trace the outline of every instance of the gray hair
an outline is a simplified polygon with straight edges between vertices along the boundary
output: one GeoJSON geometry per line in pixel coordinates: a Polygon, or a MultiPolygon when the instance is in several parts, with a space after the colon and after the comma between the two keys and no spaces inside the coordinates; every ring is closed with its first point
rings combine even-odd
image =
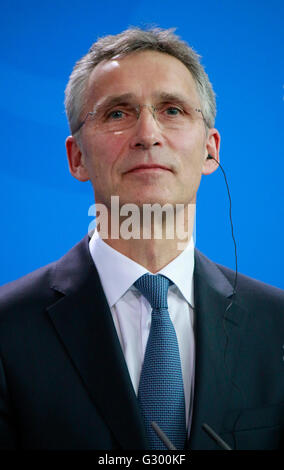
{"type": "Polygon", "coordinates": [[[135,52],[150,50],[168,54],[180,60],[188,69],[191,73],[195,82],[200,99],[203,116],[208,129],[214,127],[216,112],[216,105],[215,94],[207,74],[200,62],[200,56],[184,41],[183,41],[174,33],[175,29],[163,30],[159,28],[153,28],[146,30],[132,27],[116,35],[109,35],[101,38],[91,46],[87,54],[82,57],[75,65],[65,90],[65,106],[70,128],[72,134],[75,134],[80,124],[80,119],[85,103],[85,98],[89,76],[96,65],[104,60],[110,60],[115,57],[122,57],[135,52]]]}

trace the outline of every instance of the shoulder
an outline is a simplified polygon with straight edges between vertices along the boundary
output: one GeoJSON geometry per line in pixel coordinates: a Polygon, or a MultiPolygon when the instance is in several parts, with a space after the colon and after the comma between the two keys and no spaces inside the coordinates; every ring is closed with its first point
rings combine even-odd
{"type": "MultiPolygon", "coordinates": [[[[266,332],[262,334],[273,334],[274,337],[279,334],[283,341],[284,319],[284,291],[278,288],[255,279],[240,273],[237,274],[236,302],[243,307],[250,313],[250,319],[258,325],[262,325],[266,332]]],[[[217,265],[218,267],[226,277],[230,283],[234,284],[235,275],[235,271],[221,265],[217,265]]]]}
{"type": "MultiPolygon", "coordinates": [[[[278,314],[284,319],[284,290],[265,283],[238,272],[237,274],[236,295],[236,301],[250,311],[267,312],[278,314]]],[[[209,284],[215,287],[226,286],[226,292],[232,294],[235,281],[235,271],[227,267],[212,261],[203,254],[199,250],[195,250],[196,271],[197,275],[207,279],[209,284]]]]}
{"type": "Polygon", "coordinates": [[[10,309],[14,309],[19,303],[23,309],[24,307],[36,303],[45,302],[49,297],[51,293],[50,290],[51,275],[57,262],[53,262],[30,273],[14,281],[8,283],[0,287],[0,314],[10,309]]]}
{"type": "MultiPolygon", "coordinates": [[[[245,297],[249,301],[255,305],[259,305],[260,307],[264,307],[268,305],[273,305],[281,307],[284,314],[284,290],[271,285],[265,283],[243,274],[239,273],[237,275],[237,295],[245,297]]],[[[216,264],[232,285],[234,284],[235,275],[235,271],[228,268],[222,265],[216,264]]]]}
{"type": "Polygon", "coordinates": [[[52,304],[61,297],[64,293],[72,284],[77,282],[81,273],[78,266],[85,266],[88,259],[88,237],[86,236],[76,245],[61,258],[22,277],[16,280],[0,286],[0,322],[11,315],[15,318],[17,314],[23,315],[26,312],[32,313],[34,311],[38,312],[52,304]]]}

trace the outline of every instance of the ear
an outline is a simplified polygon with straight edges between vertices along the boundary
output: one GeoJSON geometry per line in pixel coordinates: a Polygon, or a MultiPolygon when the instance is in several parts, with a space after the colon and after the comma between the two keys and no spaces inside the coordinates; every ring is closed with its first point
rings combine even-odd
{"type": "Polygon", "coordinates": [[[208,130],[208,133],[206,141],[206,150],[205,157],[202,170],[202,174],[207,175],[212,173],[220,166],[216,163],[220,161],[219,157],[220,143],[220,135],[216,128],[212,128],[208,130]],[[208,159],[208,155],[210,155],[215,158],[213,159],[208,159]]]}
{"type": "Polygon", "coordinates": [[[66,145],[67,156],[68,158],[69,170],[72,175],[73,176],[80,181],[84,182],[89,180],[89,177],[87,169],[85,165],[85,159],[83,155],[76,139],[74,136],[68,136],[65,143],[66,145]]]}

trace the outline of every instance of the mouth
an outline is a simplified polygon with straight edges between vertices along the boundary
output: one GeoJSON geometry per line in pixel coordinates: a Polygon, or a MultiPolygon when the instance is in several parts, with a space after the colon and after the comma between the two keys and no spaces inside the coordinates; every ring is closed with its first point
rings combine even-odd
{"type": "Polygon", "coordinates": [[[167,167],[162,165],[156,164],[142,164],[134,167],[127,171],[126,173],[156,173],[166,171],[171,172],[170,168],[167,167]]]}

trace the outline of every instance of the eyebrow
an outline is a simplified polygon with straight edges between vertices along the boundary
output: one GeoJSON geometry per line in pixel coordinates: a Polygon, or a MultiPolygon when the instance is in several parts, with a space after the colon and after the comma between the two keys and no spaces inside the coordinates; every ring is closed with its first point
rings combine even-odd
{"type": "Polygon", "coordinates": [[[165,102],[176,102],[181,104],[185,104],[192,105],[192,104],[189,99],[185,96],[179,93],[162,92],[158,92],[153,95],[157,100],[165,102]]]}
{"type": "Polygon", "coordinates": [[[134,99],[134,95],[131,93],[125,93],[127,94],[117,95],[111,95],[105,98],[100,102],[94,106],[93,111],[97,113],[98,112],[105,109],[110,108],[119,104],[124,104],[134,99]]]}
{"type": "MultiPolygon", "coordinates": [[[[135,101],[137,100],[136,96],[132,93],[127,93],[119,95],[110,95],[94,106],[93,111],[97,113],[103,110],[120,104],[120,105],[135,101]]],[[[194,105],[183,95],[178,93],[163,92],[154,92],[153,97],[156,101],[171,102],[175,102],[181,104],[185,104],[192,106],[200,106],[198,105],[194,105]]]]}

